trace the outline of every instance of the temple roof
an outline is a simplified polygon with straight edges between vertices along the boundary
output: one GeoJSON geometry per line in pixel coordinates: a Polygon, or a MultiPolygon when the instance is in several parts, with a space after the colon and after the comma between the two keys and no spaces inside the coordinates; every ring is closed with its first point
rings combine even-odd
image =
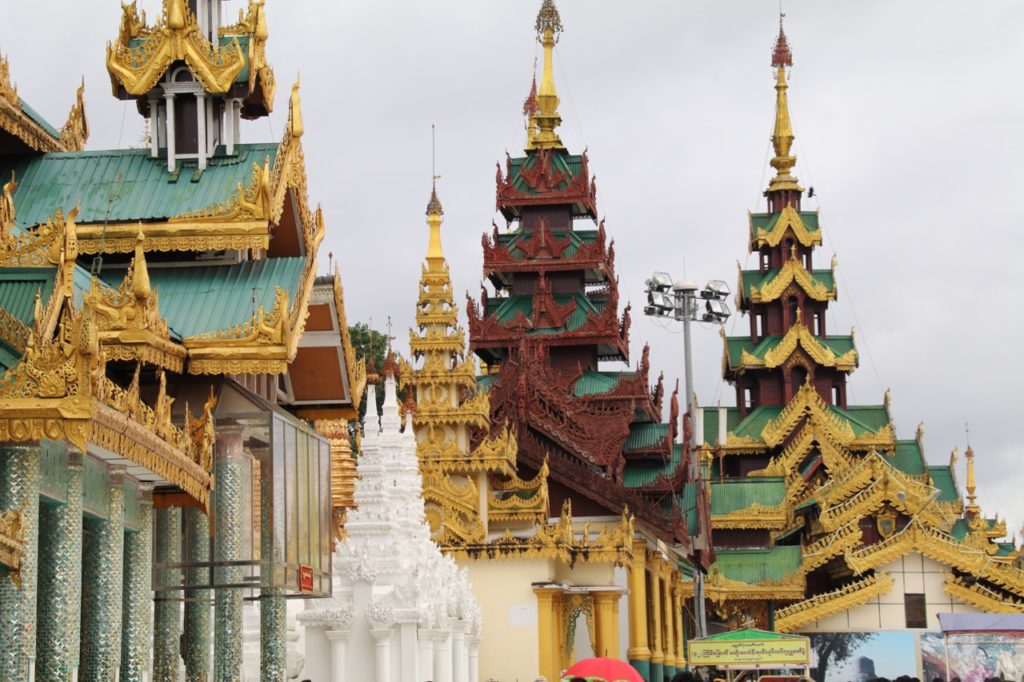
{"type": "MultiPolygon", "coordinates": [[[[561,254],[561,258],[572,258],[578,251],[580,246],[586,244],[593,244],[598,241],[599,230],[552,230],[551,235],[560,240],[568,239],[569,243],[561,254]]],[[[501,246],[508,246],[511,255],[515,258],[523,258],[525,254],[518,246],[522,242],[536,239],[540,233],[535,231],[528,233],[522,230],[516,230],[511,232],[502,233],[498,235],[497,243],[501,246]]]]}
{"type": "Polygon", "coordinates": [[[298,257],[248,261],[234,265],[179,268],[150,268],[150,277],[153,289],[159,292],[160,310],[172,331],[186,338],[243,324],[252,320],[256,307],[262,306],[269,312],[274,306],[278,287],[290,294],[292,306],[299,289],[306,259],[298,257]]]}
{"type": "Polygon", "coordinates": [[[760,477],[729,480],[725,480],[711,483],[711,516],[718,516],[737,511],[745,510],[757,505],[764,507],[773,507],[785,502],[785,482],[783,478],[769,477],[760,477]]]}
{"type": "Polygon", "coordinates": [[[607,393],[617,388],[623,378],[636,376],[636,372],[619,372],[599,371],[587,369],[576,381],[573,387],[573,394],[577,397],[583,397],[607,393]]]}
{"type": "MultiPolygon", "coordinates": [[[[655,482],[659,476],[670,478],[682,462],[682,444],[674,444],[672,448],[672,457],[660,462],[634,462],[628,463],[623,473],[623,485],[630,488],[642,488],[655,482]]],[[[695,532],[695,523],[690,532],[695,532]]],[[[688,508],[681,505],[683,509],[688,508]]]]}
{"type": "Polygon", "coordinates": [[[781,581],[799,571],[802,561],[802,548],[798,546],[776,546],[769,549],[735,550],[716,549],[716,565],[721,574],[727,579],[750,584],[762,583],[768,581],[781,581]]]}
{"type": "MultiPolygon", "coordinates": [[[[748,336],[742,337],[726,337],[726,343],[728,354],[728,361],[730,368],[763,365],[775,367],[787,358],[773,357],[772,351],[782,346],[787,336],[766,336],[756,343],[748,336]]],[[[846,365],[846,358],[852,358],[854,366],[857,361],[853,335],[837,336],[830,335],[827,339],[813,335],[813,344],[824,348],[826,356],[831,355],[834,363],[846,365]]],[[[794,325],[794,330],[801,325],[794,325]]]]}
{"type": "MultiPolygon", "coordinates": [[[[526,331],[526,335],[553,334],[575,331],[583,327],[590,315],[602,312],[606,303],[602,301],[592,301],[581,293],[552,295],[554,300],[559,305],[566,305],[575,302],[575,308],[560,328],[542,328],[530,329],[526,331]]],[[[532,314],[534,297],[529,295],[515,295],[504,298],[494,298],[488,300],[487,315],[493,315],[498,322],[512,322],[520,313],[530,320],[532,314]]]]}
{"type": "Polygon", "coordinates": [[[194,163],[184,162],[179,175],[169,177],[164,159],[150,157],[148,149],[130,149],[46,154],[39,156],[0,157],[0,177],[8,177],[14,172],[19,185],[14,195],[17,225],[29,227],[44,223],[51,218],[56,208],[71,208],[80,203],[79,224],[136,221],[160,221],[215,206],[228,200],[236,193],[238,185],[249,186],[254,174],[254,164],[262,168],[267,160],[273,164],[279,147],[279,143],[237,144],[235,157],[220,155],[210,159],[206,170],[198,173],[194,163]]]}

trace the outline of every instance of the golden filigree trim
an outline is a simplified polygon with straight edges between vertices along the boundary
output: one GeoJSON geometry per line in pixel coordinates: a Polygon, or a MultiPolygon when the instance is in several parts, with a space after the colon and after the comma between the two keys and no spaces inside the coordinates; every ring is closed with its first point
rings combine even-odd
{"type": "Polygon", "coordinates": [[[92,255],[99,253],[130,253],[134,250],[139,229],[146,235],[146,252],[195,252],[237,250],[267,250],[270,240],[266,222],[260,223],[210,223],[182,222],[178,223],[147,223],[140,225],[110,225],[105,228],[101,225],[79,226],[79,247],[82,254],[92,255]]]}
{"type": "Polygon", "coordinates": [[[21,101],[16,88],[11,82],[9,64],[5,57],[0,56],[0,129],[16,137],[34,151],[43,153],[58,152],[81,151],[88,135],[88,130],[85,120],[83,96],[83,88],[79,88],[77,100],[58,139],[50,132],[23,110],[21,101]]]}
{"type": "Polygon", "coordinates": [[[488,501],[488,516],[490,520],[497,522],[530,521],[537,523],[543,523],[547,517],[549,502],[548,479],[550,471],[546,457],[543,465],[534,478],[526,482],[515,474],[505,477],[490,475],[489,480],[491,492],[488,501]]]}
{"type": "Polygon", "coordinates": [[[775,631],[786,633],[792,632],[809,623],[860,605],[872,598],[885,594],[894,586],[893,577],[885,573],[871,575],[827,593],[821,594],[776,611],[775,618],[775,631]]]}
{"type": "Polygon", "coordinates": [[[786,333],[775,347],[767,351],[763,359],[755,356],[745,349],[742,352],[738,369],[765,368],[774,368],[782,366],[793,354],[799,346],[817,365],[849,372],[854,370],[858,363],[858,355],[855,349],[851,349],[842,355],[838,356],[809,330],[799,319],[786,333]]]}
{"type": "Polygon", "coordinates": [[[948,574],[943,586],[946,592],[955,598],[963,601],[987,613],[1024,613],[1024,600],[1000,593],[978,583],[969,583],[963,578],[959,578],[952,574],[948,574]]]}
{"type": "Polygon", "coordinates": [[[0,340],[15,349],[16,351],[23,352],[27,346],[31,333],[29,328],[5,309],[0,308],[0,340]]]}
{"type": "Polygon", "coordinates": [[[777,529],[785,527],[792,521],[791,506],[784,501],[774,506],[761,505],[756,503],[747,508],[730,512],[726,514],[712,515],[712,526],[716,529],[777,529]]]}
{"type": "MultiPolygon", "coordinates": [[[[775,276],[761,287],[751,287],[749,294],[750,302],[755,304],[768,303],[779,299],[790,285],[797,283],[812,300],[825,302],[836,299],[837,289],[834,280],[834,269],[833,273],[833,284],[831,289],[827,289],[822,283],[814,279],[813,275],[807,270],[799,258],[790,257],[775,276]]],[[[741,281],[741,293],[745,293],[741,281]]]]}
{"type": "Polygon", "coordinates": [[[806,546],[802,552],[803,570],[808,573],[824,565],[834,558],[856,548],[862,542],[862,531],[857,523],[850,523],[806,546]]]}
{"type": "Polygon", "coordinates": [[[213,94],[226,94],[246,64],[246,57],[236,37],[226,46],[215,45],[202,35],[196,17],[182,0],[169,0],[169,7],[161,21],[152,27],[146,26],[144,14],[140,16],[135,2],[122,5],[123,14],[119,34],[114,43],[108,43],[106,62],[116,97],[119,85],[133,96],[144,96],[155,86],[174,62],[183,61],[206,90],[213,94]]]}
{"type": "MultiPolygon", "coordinates": [[[[758,228],[756,234],[752,234],[751,243],[751,251],[767,246],[776,247],[780,244],[789,230],[800,244],[806,247],[811,247],[822,243],[821,231],[812,232],[806,228],[799,213],[791,206],[786,206],[782,211],[780,216],[770,231],[758,228]]],[[[752,216],[750,216],[751,227],[753,233],[752,216]]]]}
{"type": "Polygon", "coordinates": [[[708,598],[719,604],[729,601],[742,600],[763,600],[767,599],[788,600],[799,599],[804,596],[806,589],[806,579],[803,571],[798,571],[781,580],[769,580],[758,583],[747,583],[727,578],[721,574],[716,563],[712,568],[705,585],[705,592],[708,598]]]}
{"type": "MultiPolygon", "coordinates": [[[[7,566],[15,576],[19,575],[21,561],[24,555],[24,520],[22,514],[18,509],[0,513],[0,564],[7,566]]],[[[15,583],[19,582],[16,576],[15,583]]]]}

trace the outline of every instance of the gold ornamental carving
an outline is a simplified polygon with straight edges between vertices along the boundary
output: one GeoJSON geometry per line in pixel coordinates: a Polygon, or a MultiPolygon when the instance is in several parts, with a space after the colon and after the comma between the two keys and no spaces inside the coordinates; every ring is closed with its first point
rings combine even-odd
{"type": "Polygon", "coordinates": [[[11,572],[11,578],[20,588],[20,571],[21,561],[24,555],[24,520],[22,514],[18,509],[4,512],[0,512],[0,565],[6,566],[11,572]]]}
{"type": "Polygon", "coordinates": [[[895,583],[891,575],[883,573],[871,575],[827,593],[815,596],[776,611],[775,624],[776,631],[786,633],[795,631],[807,624],[862,604],[870,599],[888,593],[895,583]]]}
{"type": "Polygon", "coordinates": [[[1024,600],[998,592],[978,583],[971,584],[964,578],[950,574],[946,577],[943,587],[950,596],[965,602],[986,613],[1024,613],[1024,600]]]}
{"type": "Polygon", "coordinates": [[[16,87],[11,82],[9,64],[5,57],[0,56],[0,128],[17,138],[34,151],[42,153],[81,151],[88,136],[88,128],[86,123],[82,87],[79,88],[77,100],[70,113],[67,121],[57,138],[24,110],[16,87]]]}
{"type": "Polygon", "coordinates": [[[812,273],[807,270],[799,258],[790,257],[775,276],[760,287],[751,287],[749,294],[751,303],[758,304],[771,302],[780,299],[791,285],[797,285],[813,300],[822,302],[836,300],[837,292],[833,274],[833,284],[831,289],[826,288],[822,283],[814,279],[812,273]]]}
{"type": "Polygon", "coordinates": [[[786,206],[781,212],[773,227],[767,231],[762,228],[758,228],[755,233],[753,226],[753,219],[750,215],[751,227],[751,251],[757,250],[766,246],[771,247],[777,247],[783,240],[787,233],[791,233],[802,246],[809,247],[822,244],[821,230],[812,232],[805,226],[799,213],[791,206],[786,206]]]}
{"type": "Polygon", "coordinates": [[[762,360],[745,349],[741,353],[739,368],[773,368],[782,366],[799,347],[818,365],[826,367],[833,367],[843,371],[853,371],[858,363],[858,354],[854,348],[838,356],[803,324],[798,320],[782,338],[776,346],[766,352],[762,360]]]}

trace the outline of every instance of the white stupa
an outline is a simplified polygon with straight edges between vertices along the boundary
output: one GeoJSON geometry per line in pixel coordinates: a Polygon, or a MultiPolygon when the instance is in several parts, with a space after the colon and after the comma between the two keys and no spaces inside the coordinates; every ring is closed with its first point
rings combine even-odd
{"type": "MultiPolygon", "coordinates": [[[[349,513],[346,525],[347,538],[338,544],[334,557],[333,597],[310,601],[298,619],[305,627],[305,664],[301,677],[319,681],[349,682],[478,682],[477,653],[482,613],[471,592],[465,569],[460,569],[433,544],[425,518],[415,439],[410,414],[403,432],[393,374],[386,375],[385,396],[379,427],[368,417],[355,490],[357,509],[349,513]]],[[[371,385],[365,398],[371,408],[376,405],[376,389],[371,385]]]]}

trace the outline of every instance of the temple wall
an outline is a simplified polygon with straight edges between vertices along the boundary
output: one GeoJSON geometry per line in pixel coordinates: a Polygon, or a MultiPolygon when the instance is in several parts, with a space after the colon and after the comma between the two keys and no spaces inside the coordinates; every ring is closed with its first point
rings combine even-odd
{"type": "Polygon", "coordinates": [[[950,568],[918,553],[913,552],[879,568],[878,573],[887,573],[894,578],[894,588],[887,593],[858,606],[824,618],[801,629],[803,633],[906,629],[906,615],[905,594],[925,594],[928,630],[939,630],[937,613],[982,613],[978,609],[949,595],[942,586],[950,568]]]}
{"type": "Polygon", "coordinates": [[[459,562],[467,567],[473,592],[484,614],[480,655],[479,679],[535,680],[538,673],[537,599],[531,583],[555,581],[555,562],[546,559],[526,560],[508,560],[459,562]]]}

